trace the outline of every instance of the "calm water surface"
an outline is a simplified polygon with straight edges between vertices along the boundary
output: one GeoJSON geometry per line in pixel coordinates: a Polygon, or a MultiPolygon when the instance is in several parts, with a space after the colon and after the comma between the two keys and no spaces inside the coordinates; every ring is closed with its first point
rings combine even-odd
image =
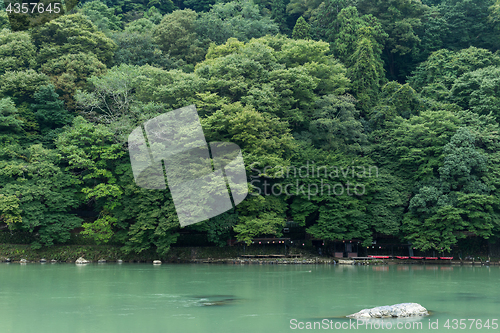
{"type": "MultiPolygon", "coordinates": [[[[355,329],[334,329],[347,322],[341,317],[364,308],[406,302],[417,302],[433,312],[432,316],[418,319],[423,324],[407,330],[415,321],[401,321],[402,332],[500,332],[500,328],[470,328],[471,319],[489,320],[490,326],[493,318],[500,322],[500,267],[422,266],[317,266],[303,265],[292,266],[278,265],[189,265],[113,264],[78,265],[70,264],[0,264],[0,332],[29,333],[109,332],[182,333],[277,332],[316,331],[351,331],[355,329]],[[299,322],[320,322],[325,318],[333,323],[333,329],[300,330],[291,328],[290,320],[295,319],[299,322]],[[453,328],[453,319],[466,319],[467,329],[453,328]],[[438,330],[429,329],[429,321],[438,323],[438,330]],[[443,327],[449,318],[450,329],[443,327]]],[[[356,331],[380,331],[376,325],[371,327],[359,326],[356,331]]],[[[392,321],[394,332],[398,322],[392,321]]],[[[388,325],[388,319],[382,325],[388,325]]]]}

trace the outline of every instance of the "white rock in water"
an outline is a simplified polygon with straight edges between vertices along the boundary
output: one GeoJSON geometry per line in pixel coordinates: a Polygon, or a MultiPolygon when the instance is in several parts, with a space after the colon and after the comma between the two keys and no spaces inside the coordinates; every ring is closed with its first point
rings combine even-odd
{"type": "Polygon", "coordinates": [[[91,262],[87,260],[82,257],[78,258],[75,262],[77,264],[84,264],[89,263],[91,262]]]}
{"type": "Polygon", "coordinates": [[[159,265],[163,263],[159,260],[154,260],[153,263],[155,265],[159,265]]]}
{"type": "Polygon", "coordinates": [[[372,318],[401,317],[424,316],[430,314],[424,307],[417,303],[403,303],[389,306],[382,306],[369,309],[364,309],[354,314],[346,316],[349,318],[363,319],[361,318],[372,318]]]}

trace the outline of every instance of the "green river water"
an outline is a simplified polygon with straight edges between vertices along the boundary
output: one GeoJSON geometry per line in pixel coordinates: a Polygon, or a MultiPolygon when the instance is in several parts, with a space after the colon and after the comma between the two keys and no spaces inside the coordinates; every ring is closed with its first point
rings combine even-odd
{"type": "Polygon", "coordinates": [[[0,333],[72,333],[87,332],[195,333],[266,332],[387,331],[391,325],[393,331],[418,332],[500,332],[500,267],[440,266],[413,266],[267,265],[182,265],[120,264],[109,263],[84,265],[64,264],[0,264],[0,333]],[[405,302],[417,302],[433,312],[430,316],[411,320],[385,320],[357,326],[358,322],[345,320],[341,317],[365,308],[405,302]],[[306,329],[315,323],[317,329],[306,329]],[[431,322],[434,329],[428,328],[431,322]]]}

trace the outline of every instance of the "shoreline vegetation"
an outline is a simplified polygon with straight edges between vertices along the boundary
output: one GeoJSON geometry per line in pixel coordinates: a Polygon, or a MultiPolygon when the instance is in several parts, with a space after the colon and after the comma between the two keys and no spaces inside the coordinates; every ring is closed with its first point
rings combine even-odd
{"type": "Polygon", "coordinates": [[[286,256],[263,253],[260,248],[246,249],[246,254],[241,254],[241,248],[237,247],[173,247],[166,255],[160,256],[153,251],[146,252],[139,254],[131,253],[127,254],[123,252],[119,246],[107,245],[62,245],[39,249],[32,249],[30,245],[18,244],[0,244],[0,262],[23,263],[53,262],[72,263],[81,256],[92,263],[104,262],[114,263],[120,260],[124,263],[151,263],[155,260],[159,260],[164,263],[185,263],[239,264],[315,264],[378,265],[500,265],[500,258],[493,257],[489,258],[478,257],[468,260],[415,260],[388,259],[378,260],[353,260],[349,258],[336,258],[329,256],[320,256],[305,249],[298,250],[293,248],[286,256]]]}

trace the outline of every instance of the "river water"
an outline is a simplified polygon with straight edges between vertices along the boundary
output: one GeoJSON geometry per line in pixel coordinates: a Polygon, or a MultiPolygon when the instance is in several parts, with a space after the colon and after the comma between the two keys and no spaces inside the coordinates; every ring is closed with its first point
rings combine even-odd
{"type": "Polygon", "coordinates": [[[85,265],[63,264],[0,264],[0,333],[80,333],[126,333],[130,332],[163,333],[295,332],[358,331],[373,332],[389,329],[410,332],[500,332],[500,267],[397,265],[389,266],[291,265],[181,265],[121,264],[110,263],[85,265]],[[365,308],[404,302],[417,302],[433,312],[430,316],[413,320],[392,320],[364,323],[346,320],[341,317],[365,308]]]}

